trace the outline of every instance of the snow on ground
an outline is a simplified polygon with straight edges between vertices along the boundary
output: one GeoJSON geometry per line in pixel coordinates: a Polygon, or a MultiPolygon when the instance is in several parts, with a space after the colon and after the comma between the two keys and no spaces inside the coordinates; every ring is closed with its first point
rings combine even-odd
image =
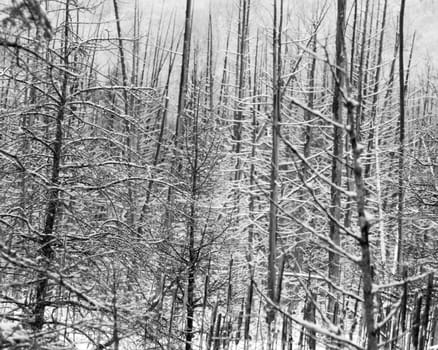
{"type": "Polygon", "coordinates": [[[28,332],[22,328],[19,324],[9,321],[0,321],[0,345],[5,343],[11,345],[22,344],[30,341],[30,336],[28,332]]]}

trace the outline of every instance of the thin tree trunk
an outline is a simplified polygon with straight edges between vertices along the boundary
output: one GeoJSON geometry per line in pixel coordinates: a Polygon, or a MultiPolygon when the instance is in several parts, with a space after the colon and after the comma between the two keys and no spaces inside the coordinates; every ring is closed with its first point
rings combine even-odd
{"type": "Polygon", "coordinates": [[[243,100],[245,93],[246,60],[246,47],[248,31],[250,0],[242,0],[242,7],[240,10],[241,16],[241,20],[239,20],[239,33],[238,56],[239,61],[237,65],[238,73],[238,106],[235,115],[235,120],[233,130],[233,139],[235,142],[234,150],[238,158],[236,169],[236,180],[240,179],[241,172],[240,171],[240,162],[239,155],[242,150],[242,131],[243,109],[243,100]]]}
{"type": "Polygon", "coordinates": [[[214,99],[214,72],[213,57],[214,53],[213,46],[213,30],[212,25],[213,27],[211,12],[210,8],[209,16],[208,29],[207,52],[207,68],[208,90],[208,106],[210,117],[213,117],[214,99]]]}
{"type": "Polygon", "coordinates": [[[427,286],[425,297],[425,304],[423,316],[421,322],[421,332],[419,335],[419,350],[427,349],[429,334],[428,330],[429,324],[429,317],[431,306],[433,289],[434,279],[434,273],[430,273],[428,277],[427,286]]]}
{"type": "MultiPolygon", "coordinates": [[[[333,153],[331,179],[333,186],[331,186],[331,207],[330,212],[334,220],[330,220],[329,224],[330,232],[330,238],[336,245],[340,246],[340,229],[339,224],[341,217],[341,194],[338,188],[342,185],[342,180],[343,138],[343,132],[342,128],[338,126],[334,126],[333,149],[333,153]]],[[[345,51],[344,40],[346,0],[338,0],[337,17],[336,42],[336,81],[332,107],[334,120],[338,125],[343,123],[343,99],[341,90],[344,88],[344,76],[346,63],[345,58],[345,51]]],[[[329,278],[335,285],[339,285],[340,279],[340,260],[339,255],[329,250],[329,278]]],[[[336,299],[332,296],[329,297],[328,312],[329,319],[336,320],[335,309],[336,299]]],[[[332,289],[332,293],[336,292],[332,289]]]]}
{"type": "Polygon", "coordinates": [[[255,268],[253,260],[254,224],[255,218],[254,214],[255,204],[255,196],[253,192],[255,185],[255,170],[256,142],[258,129],[257,124],[257,113],[260,112],[260,104],[258,101],[257,95],[259,90],[257,81],[258,79],[258,69],[259,61],[258,63],[259,51],[259,33],[257,33],[256,51],[255,55],[253,87],[253,100],[254,104],[252,108],[252,138],[251,157],[252,161],[250,167],[250,187],[249,210],[249,215],[251,222],[248,231],[248,237],[247,258],[249,274],[249,280],[245,305],[245,312],[244,316],[245,320],[244,325],[244,349],[247,350],[249,345],[250,334],[250,327],[254,288],[253,283],[255,268]]]}
{"type": "Polygon", "coordinates": [[[230,331],[231,313],[232,302],[233,286],[232,274],[234,261],[232,257],[230,258],[229,264],[228,276],[227,285],[227,290],[226,309],[225,314],[223,317],[223,328],[222,332],[223,336],[223,345],[224,349],[228,348],[230,331]]]}
{"type": "MultiPolygon", "coordinates": [[[[124,113],[125,141],[125,145],[126,149],[125,151],[128,163],[132,162],[131,161],[131,126],[129,120],[127,119],[130,112],[128,94],[127,90],[128,84],[128,78],[126,66],[125,53],[123,43],[120,19],[119,14],[118,4],[117,0],[113,0],[113,4],[116,22],[117,33],[118,41],[118,47],[120,59],[122,78],[123,91],[122,93],[123,97],[124,113]]],[[[129,211],[127,217],[129,226],[133,227],[135,220],[135,206],[133,202],[134,197],[131,184],[128,182],[127,188],[129,205],[129,211]]],[[[128,166],[128,176],[132,175],[131,174],[131,170],[128,166]]]]}
{"type": "MultiPolygon", "coordinates": [[[[171,341],[173,324],[175,313],[175,308],[177,297],[178,289],[176,286],[172,295],[171,307],[170,309],[169,322],[167,338],[167,350],[170,350],[171,348],[171,341]]],[[[178,283],[178,278],[177,280],[177,285],[178,283]]]]}
{"type": "MultiPolygon", "coordinates": [[[[314,93],[315,85],[316,64],[317,44],[317,39],[316,24],[314,24],[314,31],[312,34],[311,45],[311,49],[313,53],[311,61],[310,71],[309,69],[308,74],[308,82],[309,86],[308,101],[308,105],[309,109],[314,109],[315,91],[314,93]]],[[[310,124],[312,118],[312,114],[307,110],[305,113],[306,128],[305,126],[305,140],[304,145],[303,154],[306,159],[310,157],[311,146],[312,140],[312,127],[310,124]]],[[[303,177],[306,182],[307,176],[308,171],[307,167],[303,162],[303,177]]]]}
{"type": "MultiPolygon", "coordinates": [[[[364,303],[363,303],[368,350],[377,350],[377,337],[375,328],[374,313],[374,297],[372,289],[373,280],[373,276],[369,238],[371,224],[370,219],[367,215],[365,210],[366,196],[363,174],[363,168],[361,165],[361,153],[363,149],[357,141],[355,133],[360,128],[354,127],[354,120],[350,120],[349,134],[354,160],[354,172],[356,188],[358,219],[361,235],[359,242],[361,247],[362,257],[361,265],[363,282],[363,293],[364,303]]],[[[356,115],[356,123],[360,123],[360,114],[356,115]]],[[[350,102],[346,108],[354,108],[350,102]]]]}
{"type": "Polygon", "coordinates": [[[197,211],[198,185],[198,177],[199,149],[198,145],[199,141],[199,131],[198,127],[199,111],[199,93],[198,93],[195,110],[192,130],[193,156],[192,154],[193,164],[190,165],[192,170],[191,177],[191,187],[190,208],[190,212],[188,220],[188,248],[189,258],[187,286],[186,322],[185,337],[185,350],[192,350],[192,340],[194,336],[193,326],[194,324],[195,298],[195,280],[196,274],[197,252],[195,244],[196,217],[197,211]]]}
{"type": "Polygon", "coordinates": [[[202,350],[203,348],[204,329],[205,321],[205,316],[207,307],[209,287],[210,273],[211,261],[211,257],[210,255],[207,271],[204,282],[204,291],[202,307],[201,324],[199,344],[199,349],[202,350]]]}
{"type": "Polygon", "coordinates": [[[177,111],[177,115],[175,131],[175,141],[177,142],[178,137],[181,135],[182,122],[181,120],[184,114],[186,94],[187,92],[187,86],[189,69],[190,55],[191,38],[192,30],[192,0],[186,0],[185,26],[184,33],[183,51],[179,90],[177,111]]]}
{"type": "MultiPolygon", "coordinates": [[[[383,224],[383,216],[381,200],[381,190],[380,171],[379,148],[378,150],[379,142],[379,129],[380,125],[377,114],[377,107],[379,94],[378,93],[380,86],[379,82],[380,80],[382,60],[383,56],[384,36],[386,24],[386,19],[388,3],[388,0],[385,0],[384,4],[382,21],[380,31],[380,35],[376,70],[374,80],[373,99],[371,109],[371,121],[374,127],[371,128],[368,144],[368,152],[370,152],[374,144],[375,150],[376,174],[376,188],[378,199],[379,221],[380,243],[381,256],[383,267],[386,265],[386,239],[383,224]]],[[[371,161],[365,166],[365,178],[369,177],[371,168],[371,161]]]]}
{"type": "Polygon", "coordinates": [[[433,315],[431,327],[431,346],[435,346],[437,342],[438,331],[438,327],[437,323],[438,319],[438,306],[435,306],[433,313],[433,315]]]}
{"type": "Polygon", "coordinates": [[[403,227],[404,205],[404,164],[405,142],[405,94],[404,71],[404,22],[405,0],[401,0],[399,23],[399,94],[400,104],[399,127],[399,151],[398,174],[398,200],[397,223],[398,230],[397,241],[397,257],[396,261],[399,270],[404,260],[403,253],[403,227]]]}
{"type": "MultiPolygon", "coordinates": [[[[358,23],[358,1],[354,1],[354,10],[352,30],[351,50],[350,55],[350,64],[349,81],[352,86],[356,86],[356,83],[354,79],[356,56],[356,51],[358,31],[357,29],[358,23]]],[[[348,191],[351,191],[353,186],[353,172],[352,167],[350,163],[350,159],[346,157],[346,170],[345,168],[346,176],[346,182],[348,191]]],[[[344,226],[348,229],[351,225],[351,219],[353,211],[351,209],[352,204],[350,200],[346,204],[344,222],[344,226]]],[[[345,151],[348,155],[349,146],[348,133],[345,138],[345,151]]],[[[348,115],[347,118],[351,118],[348,115]]]]}
{"type": "MultiPolygon", "coordinates": [[[[185,24],[181,71],[180,76],[178,100],[174,140],[174,158],[171,167],[171,172],[173,175],[176,171],[176,167],[181,167],[178,160],[179,156],[179,139],[183,132],[183,128],[185,128],[185,122],[182,118],[185,116],[186,98],[187,90],[190,59],[190,53],[192,30],[192,0],[186,0],[185,24]]],[[[168,186],[167,201],[170,205],[174,203],[172,191],[172,186],[168,186]]],[[[171,209],[166,210],[166,220],[169,225],[173,220],[173,214],[171,209]]]]}
{"type": "Polygon", "coordinates": [[[364,75],[366,75],[365,62],[365,57],[367,37],[367,29],[369,13],[369,5],[370,1],[366,1],[362,32],[361,48],[359,61],[358,78],[358,94],[357,101],[358,99],[357,112],[356,110],[357,116],[356,118],[357,120],[355,133],[356,141],[360,143],[361,137],[361,123],[363,119],[362,115],[363,111],[363,107],[364,101],[363,102],[364,90],[364,75]]]}
{"type": "MultiPolygon", "coordinates": [[[[269,236],[268,271],[267,286],[267,296],[274,302],[276,302],[276,279],[277,242],[278,198],[278,194],[279,145],[281,102],[281,37],[283,9],[283,0],[280,0],[280,18],[278,18],[277,0],[274,0],[273,46],[273,84],[274,88],[273,97],[272,130],[272,145],[271,164],[270,187],[269,229],[268,227],[269,236]]],[[[272,337],[275,325],[275,310],[271,307],[267,312],[268,336],[268,350],[271,350],[273,346],[272,337]]]]}
{"type": "Polygon", "coordinates": [[[354,15],[353,19],[352,36],[351,52],[350,57],[350,84],[354,84],[353,78],[354,76],[355,56],[356,42],[357,28],[358,8],[358,1],[354,1],[354,15]]]}
{"type": "Polygon", "coordinates": [[[220,346],[220,333],[221,327],[222,315],[219,313],[217,317],[216,326],[216,328],[214,334],[213,350],[219,350],[220,346]]]}
{"type": "Polygon", "coordinates": [[[217,317],[218,305],[218,299],[214,305],[211,315],[211,318],[209,331],[207,339],[207,345],[206,349],[209,350],[210,350],[213,343],[213,339],[215,334],[215,326],[217,317]]]}
{"type": "Polygon", "coordinates": [[[112,279],[113,279],[112,288],[112,292],[113,296],[112,300],[113,322],[113,330],[112,339],[114,343],[114,350],[118,350],[119,348],[119,325],[118,318],[117,299],[118,285],[117,280],[118,278],[116,270],[117,268],[114,263],[113,265],[112,263],[113,274],[112,279]]]}
{"type": "Polygon", "coordinates": [[[245,308],[245,302],[244,298],[242,298],[241,307],[237,320],[237,326],[235,338],[235,341],[236,347],[240,341],[241,337],[241,333],[243,321],[244,314],[245,308]]]}
{"type": "MultiPolygon", "coordinates": [[[[69,51],[68,46],[69,42],[70,8],[70,0],[66,0],[65,7],[64,37],[63,48],[63,57],[64,73],[62,79],[58,109],[56,117],[56,127],[55,138],[53,144],[53,154],[50,181],[51,185],[48,190],[47,196],[48,200],[47,206],[45,211],[44,226],[40,241],[40,252],[45,269],[48,269],[55,257],[55,251],[53,247],[55,236],[55,225],[59,212],[60,204],[59,200],[60,192],[59,184],[60,186],[63,138],[63,123],[67,112],[66,108],[68,100],[67,94],[68,90],[69,75],[68,71],[69,63],[69,51]]],[[[35,307],[33,310],[33,316],[32,329],[37,332],[42,330],[45,323],[45,313],[47,301],[47,295],[49,288],[49,281],[45,274],[40,273],[38,277],[38,281],[35,288],[35,307]]]]}
{"type": "Polygon", "coordinates": [[[413,311],[413,315],[411,329],[412,327],[411,335],[412,343],[414,347],[415,350],[419,349],[418,348],[419,333],[421,320],[421,316],[422,296],[419,294],[416,296],[415,307],[413,311]]]}
{"type": "Polygon", "coordinates": [[[223,65],[223,71],[222,75],[221,82],[219,97],[219,105],[221,109],[221,110],[225,110],[223,105],[226,105],[227,101],[226,97],[228,89],[228,84],[229,80],[228,71],[229,50],[230,34],[231,30],[229,29],[227,33],[227,37],[225,51],[225,55],[223,65]]]}

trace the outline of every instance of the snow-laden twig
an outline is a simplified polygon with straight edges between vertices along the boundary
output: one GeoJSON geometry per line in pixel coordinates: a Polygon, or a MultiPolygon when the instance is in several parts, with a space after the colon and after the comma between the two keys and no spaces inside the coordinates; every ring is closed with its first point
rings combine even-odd
{"type": "Polygon", "coordinates": [[[377,284],[373,284],[373,293],[377,293],[381,290],[395,287],[402,286],[406,283],[414,282],[415,281],[420,280],[426,277],[430,274],[430,270],[420,275],[410,277],[402,281],[399,281],[391,283],[378,285],[377,284]]]}

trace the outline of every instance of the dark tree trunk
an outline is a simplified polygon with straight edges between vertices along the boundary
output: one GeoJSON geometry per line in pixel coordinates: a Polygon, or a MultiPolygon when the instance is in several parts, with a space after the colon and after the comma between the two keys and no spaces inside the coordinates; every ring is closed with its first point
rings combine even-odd
{"type": "MultiPolygon", "coordinates": [[[[330,220],[329,224],[330,230],[330,238],[336,245],[340,245],[340,229],[339,224],[341,217],[341,194],[338,188],[342,186],[343,132],[342,128],[338,126],[334,126],[333,143],[333,156],[332,163],[331,180],[333,184],[331,188],[331,206],[330,213],[334,220],[330,220]]],[[[338,124],[343,124],[343,99],[341,90],[344,88],[346,59],[345,58],[345,50],[344,41],[346,0],[337,0],[337,7],[336,52],[336,81],[332,107],[334,121],[338,124]]],[[[337,286],[340,280],[340,263],[338,254],[331,251],[329,253],[329,279],[337,286]]],[[[329,297],[328,313],[331,320],[335,320],[336,316],[334,312],[336,300],[332,297],[329,297]]]]}
{"type": "MultiPolygon", "coordinates": [[[[56,124],[55,138],[53,144],[53,152],[52,165],[50,179],[51,186],[49,187],[47,195],[48,201],[45,213],[44,225],[43,232],[40,239],[40,252],[45,269],[48,269],[55,257],[55,252],[53,245],[55,237],[54,233],[55,229],[55,225],[59,212],[60,203],[59,202],[60,190],[59,186],[60,182],[62,156],[63,136],[63,123],[66,113],[69,73],[68,74],[69,60],[69,51],[68,46],[69,42],[70,10],[70,0],[66,0],[65,7],[64,40],[63,45],[63,64],[65,69],[62,80],[58,109],[55,122],[56,124]]],[[[42,330],[45,322],[45,313],[47,302],[47,295],[49,288],[49,281],[43,272],[38,275],[38,281],[35,288],[35,306],[33,312],[34,318],[32,324],[32,328],[37,332],[42,330]]]]}
{"type": "Polygon", "coordinates": [[[398,225],[397,248],[397,263],[398,269],[400,272],[400,267],[404,260],[403,255],[403,227],[404,205],[404,164],[405,142],[405,94],[404,71],[404,22],[405,0],[401,0],[400,14],[399,19],[399,96],[400,104],[399,127],[399,151],[398,174],[398,206],[397,221],[398,225]]]}

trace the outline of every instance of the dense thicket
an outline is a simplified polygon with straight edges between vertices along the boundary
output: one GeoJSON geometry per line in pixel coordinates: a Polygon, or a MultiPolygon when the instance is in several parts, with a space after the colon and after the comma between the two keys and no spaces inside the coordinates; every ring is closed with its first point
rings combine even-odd
{"type": "Polygon", "coordinates": [[[192,0],[185,1],[185,12],[142,12],[141,0],[127,4],[121,1],[15,0],[2,7],[0,38],[0,347],[7,349],[292,349],[341,348],[364,349],[423,349],[437,347],[437,300],[434,275],[436,267],[438,126],[434,67],[431,61],[422,68],[416,55],[415,34],[405,29],[405,1],[376,0],[366,1],[307,2],[276,0],[267,2],[239,0],[229,4],[235,14],[224,23],[218,14],[194,12],[192,0]]]}

